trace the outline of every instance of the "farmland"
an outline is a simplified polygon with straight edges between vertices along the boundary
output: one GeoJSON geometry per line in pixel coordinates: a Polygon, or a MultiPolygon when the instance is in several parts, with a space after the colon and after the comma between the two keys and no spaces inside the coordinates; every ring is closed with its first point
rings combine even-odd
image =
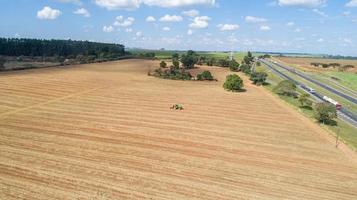
{"type": "Polygon", "coordinates": [[[246,93],[235,93],[224,91],[222,87],[224,77],[229,73],[226,69],[213,67],[208,68],[219,82],[200,82],[163,80],[147,76],[147,72],[158,66],[158,61],[126,60],[97,64],[60,67],[1,73],[0,79],[0,199],[215,199],[357,199],[357,162],[356,154],[343,145],[335,149],[333,138],[324,130],[282,102],[263,88],[251,85],[244,77],[246,93]],[[177,102],[185,106],[185,110],[176,112],[168,108],[177,102]]]}
{"type": "Polygon", "coordinates": [[[339,69],[335,68],[327,68],[317,67],[311,66],[311,63],[323,63],[327,64],[332,63],[338,63],[342,65],[352,65],[356,67],[347,71],[352,73],[357,72],[357,60],[337,59],[314,58],[312,57],[277,57],[275,58],[285,63],[292,65],[301,69],[305,71],[316,72],[321,72],[336,71],[339,69]]]}

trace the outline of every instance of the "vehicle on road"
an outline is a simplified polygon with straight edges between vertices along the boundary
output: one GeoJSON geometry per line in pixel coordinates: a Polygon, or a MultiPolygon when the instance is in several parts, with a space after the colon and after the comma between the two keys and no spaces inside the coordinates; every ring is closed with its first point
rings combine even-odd
{"type": "Polygon", "coordinates": [[[301,83],[301,88],[302,88],[310,93],[316,93],[316,91],[314,89],[302,84],[301,83]]]}
{"type": "Polygon", "coordinates": [[[341,110],[342,109],[342,105],[338,103],[338,102],[331,98],[326,96],[325,97],[324,95],[323,100],[332,104],[335,105],[337,110],[341,110]]]}

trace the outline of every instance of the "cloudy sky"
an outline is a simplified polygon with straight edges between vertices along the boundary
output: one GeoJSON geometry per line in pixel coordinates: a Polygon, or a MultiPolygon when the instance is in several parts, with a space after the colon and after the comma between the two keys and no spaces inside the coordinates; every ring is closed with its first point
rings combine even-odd
{"type": "Polygon", "coordinates": [[[319,53],[337,54],[357,56],[357,0],[216,0],[0,0],[0,37],[52,38],[61,39],[89,40],[93,41],[123,43],[128,47],[138,47],[156,49],[161,48],[183,50],[189,49],[198,50],[240,50],[319,53]]]}

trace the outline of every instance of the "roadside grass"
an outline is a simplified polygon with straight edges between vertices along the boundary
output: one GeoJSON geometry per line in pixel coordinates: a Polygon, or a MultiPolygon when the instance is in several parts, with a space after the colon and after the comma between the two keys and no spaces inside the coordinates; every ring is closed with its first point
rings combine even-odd
{"type": "MultiPolygon", "coordinates": [[[[300,103],[297,98],[290,97],[278,95],[273,92],[274,87],[281,81],[285,80],[283,79],[272,72],[269,68],[262,64],[262,66],[256,68],[256,71],[265,71],[268,75],[268,80],[269,84],[263,86],[266,88],[266,89],[287,103],[296,110],[312,120],[317,123],[313,115],[313,110],[304,108],[301,107],[300,103]]],[[[337,133],[339,136],[339,140],[342,141],[355,151],[357,151],[357,129],[343,121],[336,118],[337,126],[333,126],[320,124],[319,125],[328,131],[332,135],[337,138],[337,133]]],[[[299,94],[305,92],[299,89],[298,89],[299,94]]]]}
{"type": "Polygon", "coordinates": [[[352,73],[348,72],[328,72],[320,74],[325,77],[331,79],[331,77],[334,77],[339,79],[338,83],[353,90],[357,92],[357,74],[352,73]]]}
{"type": "MultiPolygon", "coordinates": [[[[357,86],[349,84],[349,86],[345,85],[347,84],[342,84],[342,80],[341,79],[337,80],[335,80],[328,76],[324,75],[320,73],[309,73],[310,76],[319,81],[325,84],[327,84],[334,88],[339,89],[345,93],[345,94],[356,97],[357,99],[357,90],[353,89],[353,88],[357,86]]],[[[354,76],[356,76],[355,78],[357,79],[357,75],[354,76]]],[[[344,82],[347,83],[349,82],[344,82]]]]}

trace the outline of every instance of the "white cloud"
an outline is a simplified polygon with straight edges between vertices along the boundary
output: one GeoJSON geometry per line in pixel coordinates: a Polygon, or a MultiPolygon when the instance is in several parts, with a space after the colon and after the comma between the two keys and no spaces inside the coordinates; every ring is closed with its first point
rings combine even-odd
{"type": "Polygon", "coordinates": [[[104,26],[102,30],[103,30],[103,32],[109,33],[114,31],[114,28],[111,26],[104,26]]]}
{"type": "Polygon", "coordinates": [[[82,2],[79,0],[56,0],[63,3],[72,3],[78,5],[82,5],[82,2]]]}
{"type": "Polygon", "coordinates": [[[167,7],[177,7],[194,6],[211,6],[215,5],[215,0],[143,0],[143,3],[150,6],[167,7]]]}
{"type": "Polygon", "coordinates": [[[41,19],[52,20],[57,18],[62,14],[61,11],[54,9],[51,8],[47,6],[46,5],[43,9],[37,12],[37,18],[41,19]]]}
{"type": "Polygon", "coordinates": [[[89,11],[84,8],[81,8],[77,9],[75,12],[74,10],[74,14],[82,15],[82,16],[86,17],[90,17],[91,16],[89,12],[89,11]]]}
{"type": "Polygon", "coordinates": [[[239,25],[235,24],[219,24],[218,26],[221,32],[222,31],[233,31],[239,29],[239,25]]]}
{"type": "Polygon", "coordinates": [[[321,43],[325,41],[324,40],[323,38],[319,38],[319,39],[316,41],[321,43]]]}
{"type": "Polygon", "coordinates": [[[137,37],[142,37],[143,35],[144,34],[140,31],[136,32],[136,34],[137,37]]]}
{"type": "Polygon", "coordinates": [[[95,0],[95,3],[99,6],[105,8],[109,10],[113,10],[124,9],[131,10],[139,8],[141,4],[145,4],[149,6],[166,7],[175,7],[196,6],[210,6],[215,5],[215,0],[95,0]]]}
{"type": "Polygon", "coordinates": [[[162,22],[179,22],[183,20],[184,19],[180,16],[174,15],[166,15],[160,18],[161,23],[162,22]]]}
{"type": "Polygon", "coordinates": [[[265,31],[270,31],[271,29],[269,26],[265,25],[264,25],[260,27],[260,30],[265,31]]]}
{"type": "Polygon", "coordinates": [[[266,22],[267,20],[268,19],[258,17],[250,16],[246,16],[245,19],[246,22],[249,23],[257,23],[266,22]]]}
{"type": "Polygon", "coordinates": [[[132,17],[130,17],[126,18],[122,16],[118,16],[117,18],[116,16],[116,21],[114,23],[115,26],[127,27],[132,25],[134,23],[135,19],[132,17]]]}
{"type": "Polygon", "coordinates": [[[317,9],[316,9],[311,10],[315,13],[316,13],[321,16],[326,17],[328,17],[328,15],[321,11],[317,9]]]}
{"type": "Polygon", "coordinates": [[[351,0],[350,2],[345,5],[348,7],[357,7],[357,0],[351,0]]]}
{"type": "Polygon", "coordinates": [[[156,20],[153,16],[149,16],[146,18],[146,22],[155,22],[156,20]]]}
{"type": "Polygon", "coordinates": [[[172,30],[168,27],[165,27],[161,30],[165,31],[169,31],[172,30]]]}
{"type": "Polygon", "coordinates": [[[352,40],[347,38],[343,38],[343,42],[350,44],[352,43],[352,40]]]}
{"type": "Polygon", "coordinates": [[[306,7],[316,7],[321,6],[325,4],[326,0],[278,0],[278,4],[281,6],[289,6],[306,7]]]}
{"type": "Polygon", "coordinates": [[[296,24],[293,22],[289,22],[285,25],[290,26],[294,26],[296,24]]]}
{"type": "Polygon", "coordinates": [[[187,35],[192,35],[193,33],[194,32],[190,29],[187,31],[187,35]]]}
{"type": "Polygon", "coordinates": [[[302,30],[299,28],[297,28],[293,31],[297,32],[301,32],[302,30]]]}
{"type": "Polygon", "coordinates": [[[129,33],[130,33],[134,30],[131,28],[126,28],[125,31],[129,33]]]}
{"type": "Polygon", "coordinates": [[[124,9],[130,10],[134,9],[139,8],[142,1],[143,0],[95,0],[95,3],[99,6],[105,8],[109,10],[113,10],[124,9]]]}
{"type": "Polygon", "coordinates": [[[192,9],[193,10],[183,11],[182,14],[186,16],[194,18],[193,17],[199,16],[199,11],[198,10],[192,9]]]}
{"type": "Polygon", "coordinates": [[[207,16],[198,16],[200,17],[196,17],[192,20],[194,21],[188,26],[191,28],[200,29],[207,28],[209,24],[208,23],[209,20],[211,20],[211,18],[207,16]]]}

